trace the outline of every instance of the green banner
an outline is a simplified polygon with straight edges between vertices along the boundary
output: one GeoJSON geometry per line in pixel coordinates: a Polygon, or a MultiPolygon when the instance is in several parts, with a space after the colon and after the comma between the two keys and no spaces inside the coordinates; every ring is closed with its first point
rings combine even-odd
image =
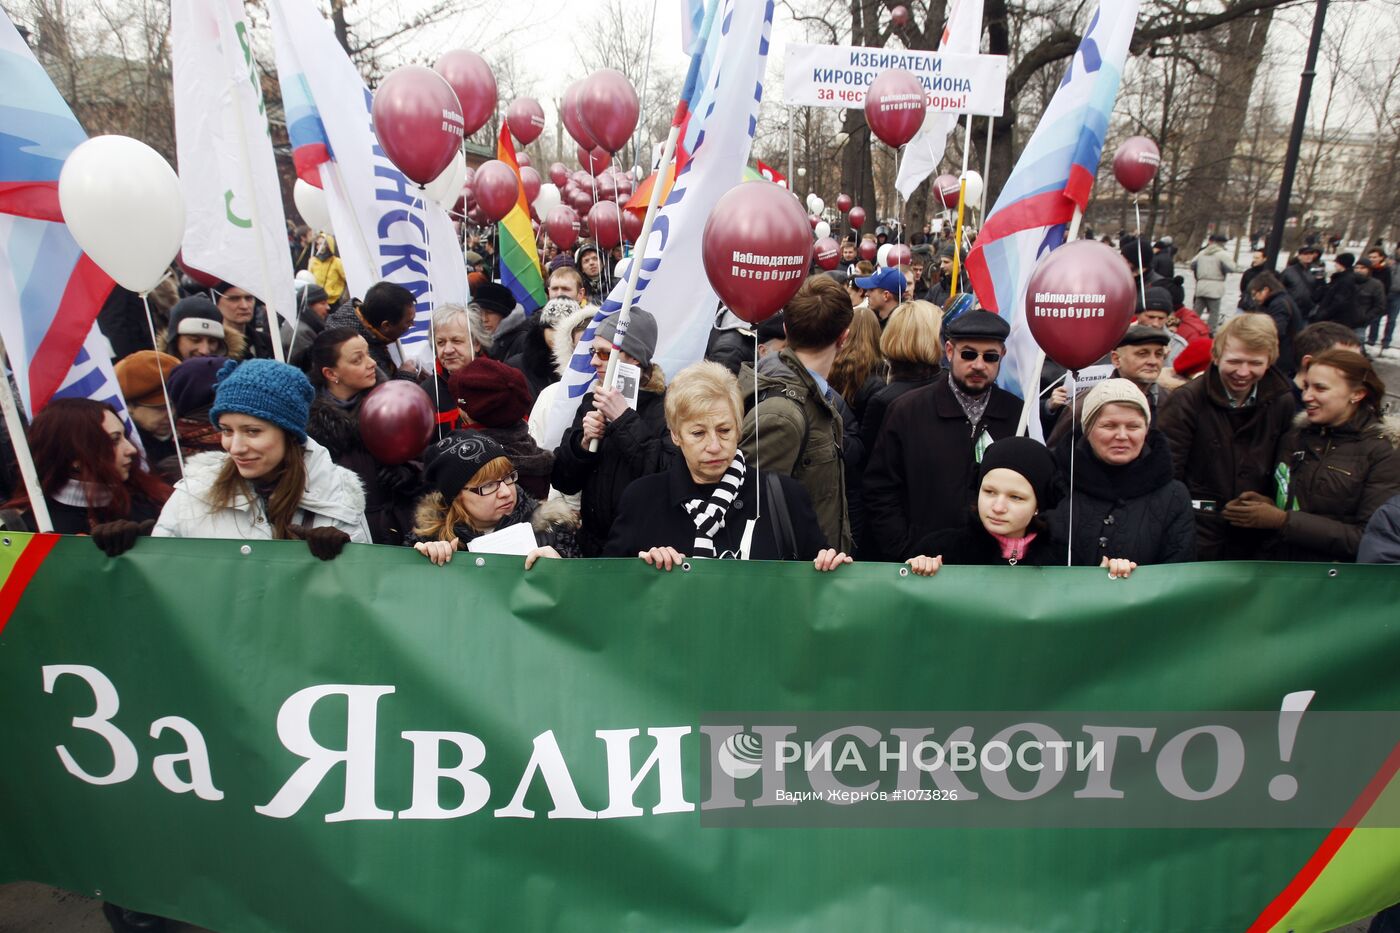
{"type": "MultiPolygon", "coordinates": [[[[633,561],[545,561],[526,574],[519,559],[461,554],[441,569],[409,550],[354,545],[332,563],[314,561],[301,543],[149,540],[113,560],[81,538],[9,535],[0,546],[0,712],[5,724],[0,789],[0,880],[37,880],[221,931],[488,930],[1327,930],[1400,900],[1400,784],[1392,716],[1340,744],[1358,747],[1337,813],[1287,826],[1220,825],[1182,813],[1183,802],[1301,800],[1317,783],[1309,760],[1348,713],[1400,710],[1400,567],[1206,563],[1141,569],[1124,582],[1092,569],[946,568],[932,579],[902,575],[896,565],[858,564],[819,576],[809,566],[705,561],[665,575],[633,561]],[[831,826],[829,802],[807,802],[774,819],[767,795],[831,789],[819,767],[778,776],[778,721],[867,724],[870,749],[913,721],[947,722],[963,711],[1060,721],[1145,717],[1155,736],[1116,744],[1117,764],[1106,774],[1075,747],[1066,772],[1027,771],[1007,784],[988,768],[866,777],[868,818],[831,826]],[[965,819],[973,807],[1028,796],[1026,777],[1043,780],[1065,821],[965,819]],[[1127,807],[1154,793],[1178,809],[1137,811],[1120,826],[1081,827],[1073,819],[1078,800],[1109,808],[1118,792],[1127,807]],[[1262,731],[1151,718],[1200,713],[1202,722],[1259,710],[1262,731]],[[968,825],[929,825],[929,807],[955,807],[968,825]],[[890,817],[892,799],[919,800],[920,818],[890,817]],[[1244,735],[1238,773],[1232,767],[1234,734],[1244,735]]],[[[990,751],[980,718],[964,730],[990,751]]]]}

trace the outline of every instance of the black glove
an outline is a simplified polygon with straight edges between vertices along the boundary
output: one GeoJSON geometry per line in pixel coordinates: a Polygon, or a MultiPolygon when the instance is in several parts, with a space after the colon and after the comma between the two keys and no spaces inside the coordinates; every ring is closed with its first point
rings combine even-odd
{"type": "Polygon", "coordinates": [[[338,556],[351,539],[347,533],[331,526],[309,528],[305,526],[293,525],[288,528],[293,538],[305,540],[312,555],[321,560],[328,561],[338,556]]]}
{"type": "Polygon", "coordinates": [[[121,520],[100,524],[92,527],[90,535],[95,545],[110,557],[116,557],[131,549],[134,545],[137,537],[150,535],[156,523],[153,518],[140,522],[121,520]]]}
{"type": "Polygon", "coordinates": [[[402,499],[417,498],[422,486],[422,474],[416,463],[411,462],[394,466],[382,466],[377,470],[376,477],[379,484],[393,497],[402,499]]]}

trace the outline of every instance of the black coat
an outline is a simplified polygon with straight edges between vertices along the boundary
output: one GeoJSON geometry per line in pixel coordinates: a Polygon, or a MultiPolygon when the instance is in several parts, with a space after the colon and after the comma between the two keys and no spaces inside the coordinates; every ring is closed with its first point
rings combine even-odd
{"type": "Polygon", "coordinates": [[[551,482],[554,488],[565,494],[581,493],[579,543],[584,557],[595,557],[601,554],[625,491],[632,482],[646,475],[663,471],[678,453],[670,438],[664,415],[664,393],[645,389],[639,393],[637,411],[626,411],[617,421],[609,423],[596,453],[587,451],[582,440],[582,422],[587,413],[593,411],[593,393],[586,394],[580,403],[572,425],[564,434],[555,456],[551,482]]]}
{"type": "Polygon", "coordinates": [[[1278,332],[1280,352],[1277,366],[1290,376],[1296,372],[1294,340],[1297,334],[1304,326],[1302,314],[1298,309],[1291,296],[1286,291],[1278,294],[1271,294],[1264,306],[1258,310],[1269,315],[1273,321],[1278,332]]]}
{"type": "Polygon", "coordinates": [[[993,441],[1016,433],[1022,402],[1002,388],[991,386],[992,395],[980,424],[971,424],[953,393],[947,374],[927,386],[907,392],[890,406],[865,471],[865,508],[871,548],[889,559],[904,560],[913,544],[934,531],[960,527],[973,500],[976,470],[975,447],[984,430],[993,441]]]}
{"type": "MultiPolygon", "coordinates": [[[[1196,531],[1189,493],[1184,484],[1173,478],[1173,466],[1166,438],[1156,431],[1150,431],[1141,455],[1130,464],[1115,467],[1101,462],[1084,439],[1074,447],[1074,491],[1072,500],[1066,495],[1046,517],[1055,540],[1069,545],[1070,556],[1075,566],[1099,566],[1104,557],[1129,559],[1141,565],[1194,561],[1196,554],[1196,531]]],[[[1067,488],[1070,473],[1069,444],[1055,451],[1060,478],[1067,488]]]]}
{"type": "Polygon", "coordinates": [[[1322,283],[1311,267],[1304,267],[1296,257],[1287,262],[1282,274],[1282,281],[1305,319],[1312,317],[1322,292],[1322,283]]]}
{"type": "Polygon", "coordinates": [[[935,367],[927,375],[910,373],[910,378],[900,378],[898,372],[892,373],[891,381],[871,395],[866,405],[860,424],[860,434],[868,457],[873,450],[889,407],[894,401],[910,391],[931,384],[939,372],[935,367]]]}
{"type": "MultiPolygon", "coordinates": [[[[671,547],[684,554],[692,554],[697,528],[683,505],[691,499],[708,496],[713,487],[695,483],[683,458],[677,455],[665,472],[645,476],[631,483],[624,494],[603,553],[606,557],[636,557],[638,553],[657,547],[671,547]]],[[[812,560],[827,545],[804,486],[790,477],[779,475],[793,530],[798,560],[812,560]]],[[[725,525],[713,539],[717,554],[734,556],[738,553],[747,521],[758,513],[758,471],[749,467],[739,493],[727,513],[725,525]]],[[[775,510],[767,497],[768,489],[764,485],[761,512],[751,542],[750,559],[782,560],[775,510]]]]}
{"type": "Polygon", "coordinates": [[[1046,530],[1039,531],[1022,560],[1012,561],[1003,557],[998,543],[974,515],[955,528],[944,529],[928,535],[916,542],[907,558],[920,555],[941,557],[947,566],[1003,566],[1012,565],[1035,566],[1066,566],[1065,547],[1046,530]]]}
{"type": "Polygon", "coordinates": [[[1364,280],[1361,275],[1353,271],[1338,271],[1329,281],[1320,301],[1317,316],[1319,320],[1330,320],[1354,329],[1364,326],[1367,322],[1366,311],[1361,298],[1361,286],[1364,280]]]}

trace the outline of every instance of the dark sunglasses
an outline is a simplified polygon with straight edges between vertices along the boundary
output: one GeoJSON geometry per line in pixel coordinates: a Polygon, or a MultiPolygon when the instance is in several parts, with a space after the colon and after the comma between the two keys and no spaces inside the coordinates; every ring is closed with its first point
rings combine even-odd
{"type": "MultiPolygon", "coordinates": [[[[990,364],[994,364],[999,362],[1002,356],[1001,351],[982,351],[980,355],[983,361],[990,364]]],[[[977,360],[979,356],[979,352],[974,349],[968,348],[964,348],[958,353],[961,359],[969,362],[977,360]]]]}
{"type": "Polygon", "coordinates": [[[612,354],[612,349],[599,349],[595,348],[591,350],[591,355],[598,358],[601,362],[609,362],[612,354]]]}

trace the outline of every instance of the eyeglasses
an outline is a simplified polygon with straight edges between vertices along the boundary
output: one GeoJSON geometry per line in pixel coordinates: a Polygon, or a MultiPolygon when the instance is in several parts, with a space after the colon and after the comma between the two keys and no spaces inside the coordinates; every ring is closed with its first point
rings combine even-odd
{"type": "Polygon", "coordinates": [[[488,482],[476,487],[466,487],[468,492],[484,497],[493,495],[498,491],[502,484],[514,487],[518,480],[518,472],[514,471],[497,481],[488,482]]]}
{"type": "Polygon", "coordinates": [[[1002,356],[1001,352],[997,351],[983,351],[979,354],[977,350],[969,348],[964,348],[958,353],[961,359],[969,362],[977,360],[980,355],[983,361],[990,364],[994,364],[999,362],[1002,356]]]}
{"type": "Polygon", "coordinates": [[[593,348],[590,354],[603,362],[609,362],[612,352],[612,348],[607,348],[603,349],[593,348]]]}

